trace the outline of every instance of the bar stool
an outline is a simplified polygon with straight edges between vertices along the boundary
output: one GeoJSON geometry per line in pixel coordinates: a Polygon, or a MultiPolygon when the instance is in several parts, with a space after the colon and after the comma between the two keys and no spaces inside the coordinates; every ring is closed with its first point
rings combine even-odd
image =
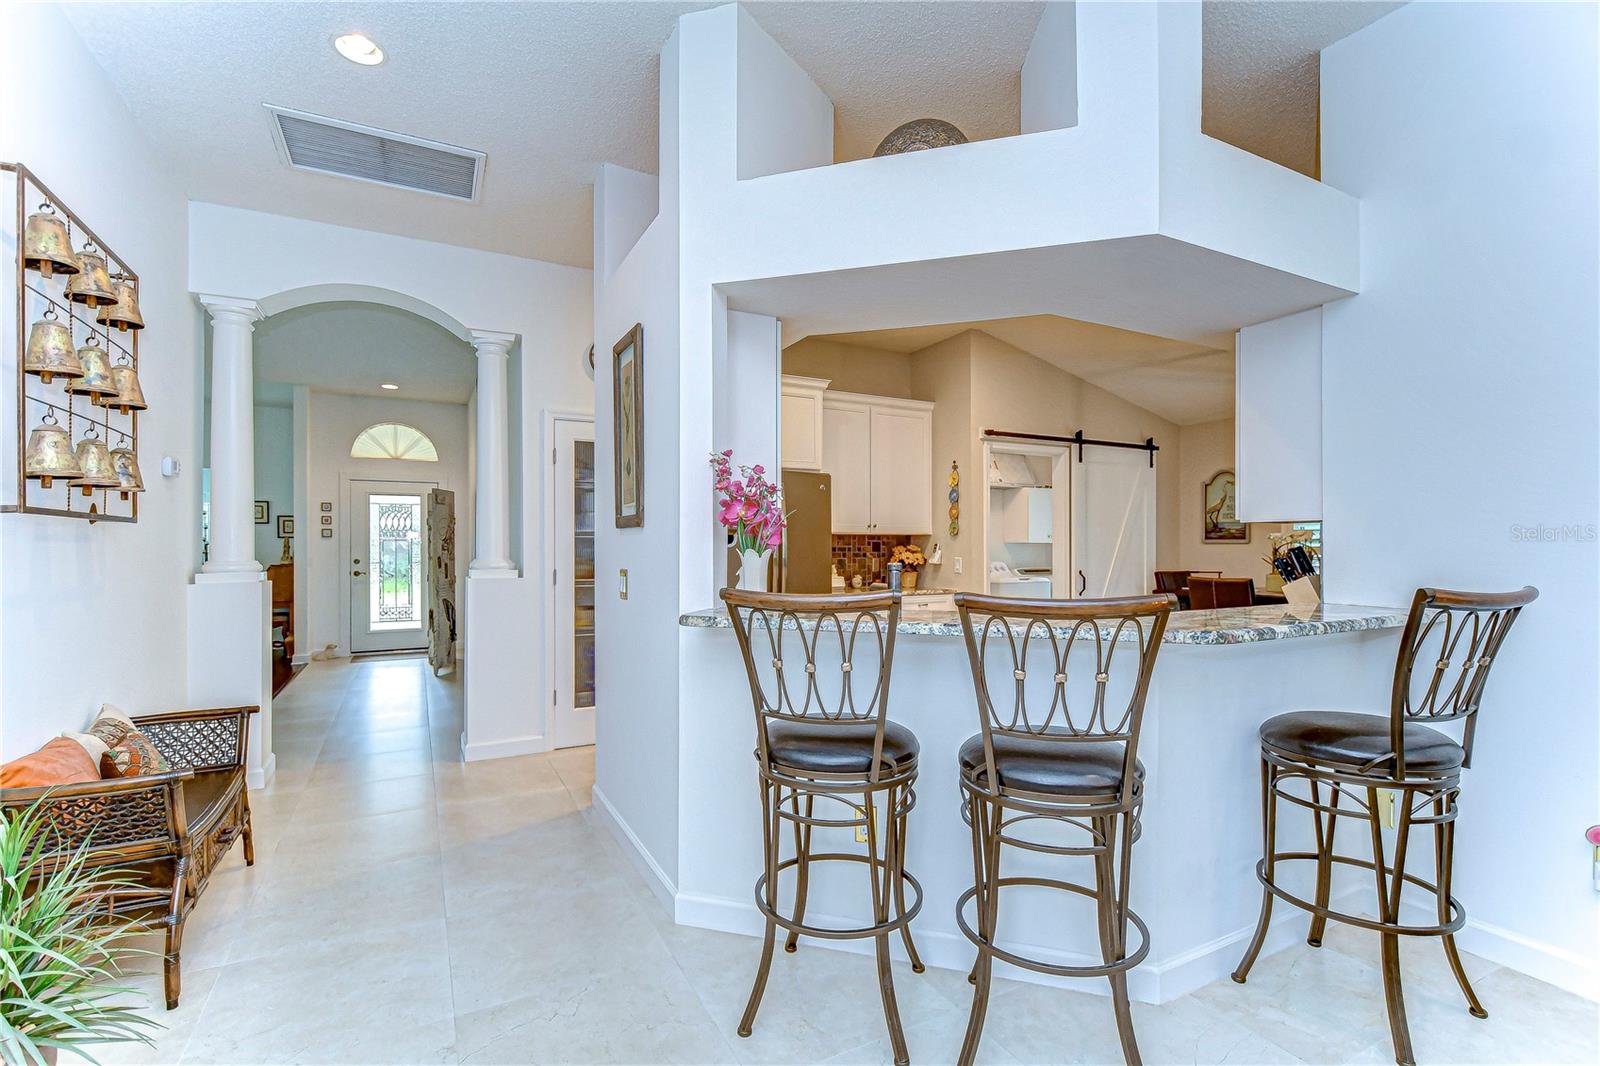
{"type": "Polygon", "coordinates": [[[972,829],[974,886],[957,900],[957,923],[979,952],[969,980],[977,986],[959,1061],[966,1066],[975,1059],[986,1013],[994,959],[1057,976],[1109,978],[1124,1059],[1139,1063],[1125,975],[1149,953],[1149,930],[1128,905],[1131,846],[1138,837],[1146,774],[1136,755],[1148,684],[1174,600],[1166,595],[1100,600],[1026,600],[966,594],[955,595],[975,686],[981,731],[964,742],[959,755],[964,818],[972,829]],[[1075,893],[1096,900],[1102,965],[1062,966],[1023,957],[995,945],[1000,890],[1016,886],[1033,886],[1075,893]],[[1092,857],[1096,876],[1093,888],[1058,879],[1000,875],[1002,844],[1047,854],[1092,857]],[[1053,843],[1021,834],[1043,821],[1063,826],[1077,843],[1053,843]],[[1131,923],[1140,934],[1138,949],[1129,953],[1126,927],[1131,923]],[[964,910],[975,899],[976,930],[968,922],[964,910]],[[1069,678],[1078,696],[1069,700],[1069,678]]]}
{"type": "Polygon", "coordinates": [[[795,952],[799,935],[828,939],[875,939],[880,992],[896,1064],[909,1063],[890,970],[889,937],[900,933],[915,973],[924,972],[908,926],[922,906],[922,887],[904,868],[907,815],[914,806],[919,744],[911,730],[887,718],[889,684],[901,598],[898,593],[855,595],[771,594],[724,589],[720,595],[728,608],[747,670],[756,716],[756,751],[763,812],[764,870],[755,887],[756,904],[766,918],[764,943],[756,979],[737,1033],[749,1037],[769,974],[777,927],[788,930],[785,951],[795,952]],[[871,885],[872,924],[844,929],[807,925],[804,920],[811,864],[819,862],[865,863],[871,885]],[[816,828],[857,830],[866,837],[865,854],[845,852],[812,853],[812,831],[816,828]],[[780,912],[778,882],[783,871],[797,870],[792,914],[780,912]],[[795,857],[782,859],[782,823],[792,825],[795,857]],[[839,804],[832,817],[814,813],[818,799],[839,804]],[[910,886],[915,899],[907,906],[906,886],[910,886]]]}
{"type": "Polygon", "coordinates": [[[1232,979],[1243,984],[1266,938],[1274,896],[1313,914],[1307,943],[1319,947],[1329,918],[1379,933],[1386,1006],[1397,1063],[1415,1063],[1405,1010],[1399,961],[1399,936],[1438,936],[1473,1017],[1488,1017],[1467,979],[1453,936],[1465,923],[1465,910],[1451,893],[1455,823],[1462,770],[1470,765],[1477,713],[1491,666],[1520,610],[1538,596],[1531,585],[1511,594],[1479,594],[1424,588],[1417,590],[1401,637],[1388,716],[1324,710],[1293,712],[1271,718],[1261,726],[1264,856],[1255,871],[1264,888],[1258,929],[1232,979]],[[1329,908],[1333,864],[1369,869],[1375,876],[1377,920],[1329,908]],[[1280,799],[1312,811],[1316,848],[1314,852],[1278,852],[1276,844],[1277,804],[1280,799]],[[1434,827],[1434,883],[1405,871],[1411,830],[1419,825],[1434,827]],[[1339,817],[1365,819],[1370,833],[1371,859],[1334,853],[1334,834],[1339,817]],[[1275,879],[1277,863],[1299,861],[1316,863],[1315,901],[1304,900],[1281,887],[1275,879]],[[1408,883],[1434,895],[1437,924],[1407,924],[1400,917],[1402,888],[1408,883]],[[1395,793],[1395,840],[1392,856],[1385,853],[1379,790],[1395,793]],[[1460,744],[1427,724],[1466,720],[1460,744]],[[1289,787],[1305,781],[1305,795],[1289,787]]]}

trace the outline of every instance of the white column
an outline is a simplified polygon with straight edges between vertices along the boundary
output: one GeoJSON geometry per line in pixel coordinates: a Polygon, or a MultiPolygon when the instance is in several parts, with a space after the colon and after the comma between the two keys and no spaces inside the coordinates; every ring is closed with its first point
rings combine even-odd
{"type": "Polygon", "coordinates": [[[203,294],[198,298],[211,317],[213,333],[210,432],[211,507],[209,556],[201,571],[206,574],[255,574],[263,569],[255,558],[253,520],[254,483],[253,414],[253,324],[263,316],[253,300],[203,294]]]}
{"type": "Polygon", "coordinates": [[[510,503],[508,405],[508,371],[509,349],[516,339],[514,334],[472,329],[471,335],[477,356],[476,434],[475,554],[469,568],[470,576],[516,576],[510,555],[510,503]]]}

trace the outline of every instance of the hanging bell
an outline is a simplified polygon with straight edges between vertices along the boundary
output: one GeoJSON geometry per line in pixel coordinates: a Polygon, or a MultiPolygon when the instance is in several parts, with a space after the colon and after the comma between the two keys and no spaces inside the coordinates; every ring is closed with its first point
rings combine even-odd
{"type": "Polygon", "coordinates": [[[114,304],[117,300],[117,295],[112,289],[105,258],[91,242],[78,256],[79,272],[68,281],[66,288],[67,298],[93,308],[114,304]]]}
{"type": "Polygon", "coordinates": [[[80,375],[71,379],[66,387],[69,392],[89,396],[92,403],[103,404],[109,398],[115,397],[118,391],[107,354],[95,338],[91,338],[85,345],[77,349],[76,355],[82,369],[80,375]]]}
{"type": "Polygon", "coordinates": [[[29,216],[25,224],[23,257],[26,268],[35,270],[48,279],[55,274],[74,275],[80,271],[78,260],[72,249],[67,227],[63,219],[56,215],[52,206],[46,203],[40,205],[39,211],[29,216]]]}
{"type": "Polygon", "coordinates": [[[56,422],[53,412],[47,411],[42,422],[31,431],[25,453],[25,477],[39,481],[43,488],[50,489],[55,478],[74,478],[80,476],[82,471],[68,432],[56,422]]]}
{"type": "Polygon", "coordinates": [[[58,320],[53,308],[48,308],[43,318],[33,323],[30,330],[24,365],[25,372],[38,375],[43,382],[49,383],[56,374],[70,377],[82,374],[83,370],[76,354],[70,327],[58,320]]]}
{"type": "Polygon", "coordinates": [[[109,452],[113,469],[119,481],[119,495],[122,500],[130,499],[130,493],[143,492],[145,488],[139,468],[136,455],[132,448],[125,444],[109,452]]]}
{"type": "Polygon", "coordinates": [[[109,450],[105,442],[97,437],[90,435],[79,441],[76,452],[78,464],[81,469],[79,476],[70,479],[69,484],[82,489],[83,495],[90,496],[95,488],[107,488],[120,489],[121,481],[113,465],[109,450]]]}
{"type": "Polygon", "coordinates": [[[137,300],[137,284],[125,275],[119,274],[112,279],[112,289],[116,297],[115,303],[103,307],[97,312],[96,321],[109,326],[114,326],[120,331],[144,329],[144,324],[137,300]]]}
{"type": "Polygon", "coordinates": [[[112,379],[116,389],[115,395],[107,398],[101,403],[105,406],[115,406],[121,414],[126,414],[130,411],[145,410],[147,406],[135,367],[126,363],[120,363],[111,368],[112,379]]]}

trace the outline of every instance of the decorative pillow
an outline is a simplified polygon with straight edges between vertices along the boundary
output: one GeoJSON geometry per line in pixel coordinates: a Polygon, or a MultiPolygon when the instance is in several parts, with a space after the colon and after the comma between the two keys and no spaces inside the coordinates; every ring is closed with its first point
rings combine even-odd
{"type": "Polygon", "coordinates": [[[99,780],[101,776],[99,769],[81,745],[68,738],[55,738],[35,752],[0,766],[0,787],[7,788],[65,785],[99,780]]]}
{"type": "Polygon", "coordinates": [[[112,746],[102,758],[100,769],[104,778],[130,777],[167,772],[171,766],[147,736],[133,728],[112,746]]]}
{"type": "Polygon", "coordinates": [[[69,732],[61,733],[62,738],[69,739],[80,745],[92,761],[98,767],[109,748],[108,744],[98,736],[89,733],[69,732]]]}
{"type": "Polygon", "coordinates": [[[127,714],[111,704],[103,704],[97,718],[87,731],[87,735],[97,739],[107,747],[114,747],[122,738],[135,729],[135,725],[127,714]]]}

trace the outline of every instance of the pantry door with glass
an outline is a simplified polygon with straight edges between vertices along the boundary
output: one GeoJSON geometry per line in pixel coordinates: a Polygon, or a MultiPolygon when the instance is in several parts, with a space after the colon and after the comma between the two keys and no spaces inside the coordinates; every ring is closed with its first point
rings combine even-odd
{"type": "Polygon", "coordinates": [[[427,603],[426,515],[428,494],[437,484],[351,480],[348,484],[347,514],[351,515],[349,549],[351,648],[353,654],[427,649],[427,603]]]}

